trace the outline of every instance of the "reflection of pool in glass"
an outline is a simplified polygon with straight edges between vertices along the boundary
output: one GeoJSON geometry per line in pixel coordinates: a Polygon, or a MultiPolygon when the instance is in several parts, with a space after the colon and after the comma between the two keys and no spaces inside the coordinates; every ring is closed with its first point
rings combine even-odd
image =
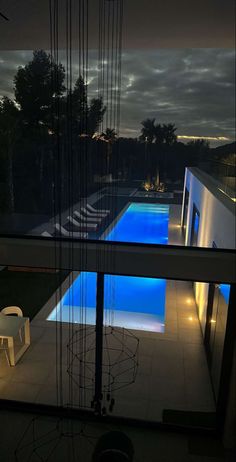
{"type": "Polygon", "coordinates": [[[228,305],[229,301],[230,289],[230,285],[226,284],[220,284],[219,289],[224,298],[225,301],[228,305]]]}
{"type": "MultiPolygon", "coordinates": [[[[128,328],[158,332],[164,332],[166,280],[140,277],[105,275],[104,316],[105,323],[128,328]]],[[[169,207],[165,205],[133,203],[127,209],[115,226],[106,237],[106,240],[147,243],[168,243],[168,235],[169,207]]],[[[81,273],[64,295],[60,302],[47,319],[52,321],[56,321],[95,324],[96,286],[96,273],[81,273]],[[81,307],[86,307],[86,310],[81,310],[81,307]]]]}

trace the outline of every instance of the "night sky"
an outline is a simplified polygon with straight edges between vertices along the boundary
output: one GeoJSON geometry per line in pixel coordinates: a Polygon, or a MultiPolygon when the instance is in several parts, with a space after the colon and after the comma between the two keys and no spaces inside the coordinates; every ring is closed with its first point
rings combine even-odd
{"type": "MultiPolygon", "coordinates": [[[[160,49],[124,50],[122,62],[121,122],[120,132],[121,136],[134,137],[139,136],[142,119],[155,117],[158,123],[175,123],[178,129],[177,135],[193,136],[223,137],[228,138],[221,141],[211,141],[211,146],[228,143],[235,139],[234,124],[235,107],[234,102],[235,91],[234,82],[234,49],[216,48],[170,49],[164,48],[160,49]]],[[[0,51],[0,96],[6,95],[13,98],[13,78],[18,67],[27,63],[32,57],[32,51],[0,51]]],[[[89,80],[88,93],[90,98],[97,95],[97,55],[96,51],[89,51],[89,80]]],[[[74,57],[74,79],[78,76],[75,55],[74,57]]],[[[61,53],[61,59],[64,63],[64,53],[61,53]]]]}

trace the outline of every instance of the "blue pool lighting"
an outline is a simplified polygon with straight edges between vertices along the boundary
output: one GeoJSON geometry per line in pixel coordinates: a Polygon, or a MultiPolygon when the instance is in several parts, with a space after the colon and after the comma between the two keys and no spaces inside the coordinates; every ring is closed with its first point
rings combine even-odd
{"type": "Polygon", "coordinates": [[[165,205],[156,204],[132,203],[125,212],[106,238],[106,240],[126,242],[141,243],[166,244],[168,240],[169,206],[165,205]]]}
{"type": "MultiPolygon", "coordinates": [[[[140,277],[106,275],[104,291],[104,319],[105,323],[127,328],[157,332],[164,332],[165,306],[166,280],[140,277]]],[[[126,210],[105,239],[113,241],[166,244],[168,240],[169,207],[165,205],[154,204],[132,203],[126,210]]],[[[95,324],[96,312],[96,273],[82,272],[75,280],[47,319],[53,321],[95,324]],[[81,307],[86,307],[83,314],[81,307]]]]}
{"type": "Polygon", "coordinates": [[[219,289],[224,298],[226,303],[228,304],[229,302],[230,289],[230,285],[226,284],[220,284],[219,289]]]}

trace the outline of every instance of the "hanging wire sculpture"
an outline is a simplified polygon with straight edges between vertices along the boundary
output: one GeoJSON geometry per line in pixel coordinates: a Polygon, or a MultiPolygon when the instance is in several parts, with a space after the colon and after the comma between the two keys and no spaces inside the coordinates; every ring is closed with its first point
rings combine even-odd
{"type": "MultiPolygon", "coordinates": [[[[108,289],[110,304],[104,320],[104,274],[97,273],[97,313],[96,326],[88,326],[87,319],[86,293],[88,289],[86,285],[86,279],[81,272],[81,282],[80,300],[76,300],[76,308],[74,301],[75,294],[73,286],[75,268],[85,268],[87,258],[87,247],[82,239],[79,265],[74,263],[74,240],[73,229],[69,229],[68,242],[69,255],[68,262],[68,283],[71,287],[69,305],[69,324],[64,330],[62,319],[62,288],[60,284],[56,296],[56,305],[60,306],[55,324],[56,350],[56,406],[62,408],[92,408],[94,414],[101,416],[113,411],[116,391],[133,383],[137,374],[139,340],[133,333],[125,329],[113,326],[113,304],[115,288],[111,277],[108,289]],[[80,309],[80,324],[74,323],[74,309],[80,309]],[[67,338],[66,361],[65,360],[65,338],[67,338]]],[[[77,68],[79,77],[87,89],[89,64],[88,41],[89,0],[66,0],[63,7],[58,0],[49,0],[51,59],[51,75],[53,95],[51,130],[52,134],[54,224],[62,225],[63,210],[67,208],[69,215],[73,216],[75,204],[88,196],[85,182],[80,181],[90,174],[87,168],[87,160],[89,147],[88,124],[88,104],[81,104],[79,132],[75,135],[73,128],[73,97],[74,69],[77,68]],[[59,90],[58,70],[60,66],[60,18],[65,16],[66,32],[65,69],[66,80],[63,96],[59,90]],[[73,25],[76,17],[77,28],[73,25]]],[[[107,153],[107,173],[109,173],[111,159],[109,129],[119,136],[120,113],[123,0],[99,0],[98,94],[106,107],[105,117],[100,126],[101,136],[97,146],[105,145],[107,153]]],[[[79,429],[66,419],[60,419],[44,426],[39,417],[32,420],[16,450],[16,461],[22,460],[47,462],[55,459],[56,451],[68,447],[67,461],[85,460],[80,450],[82,442],[89,439],[84,426],[79,429]],[[27,460],[25,455],[28,450],[27,460]]],[[[97,252],[97,269],[104,263],[115,269],[116,257],[111,243],[107,242],[108,252],[97,252]]],[[[63,236],[55,240],[55,268],[62,269],[63,253],[62,244],[63,236]]],[[[104,203],[105,208],[111,209],[111,216],[116,215],[116,185],[111,182],[112,202],[104,203]]],[[[99,181],[97,197],[99,201],[102,196],[102,180],[99,181]]],[[[119,161],[119,148],[113,164],[114,171],[119,161]]],[[[82,90],[78,86],[78,98],[82,99],[82,90]]]]}
{"type": "Polygon", "coordinates": [[[91,399],[91,406],[97,414],[101,414],[105,415],[109,412],[112,412],[115,404],[114,392],[135,382],[138,366],[138,356],[139,340],[132,332],[126,329],[110,326],[104,326],[103,333],[103,347],[102,370],[102,387],[100,400],[96,400],[93,395],[95,384],[95,377],[94,372],[95,368],[96,348],[96,329],[92,326],[86,331],[87,339],[87,347],[86,351],[80,351],[77,344],[82,340],[85,334],[82,328],[78,329],[73,335],[68,345],[68,350],[70,350],[72,358],[68,368],[68,373],[77,387],[87,391],[91,399]]]}
{"type": "Polygon", "coordinates": [[[26,461],[31,462],[41,461],[42,462],[51,462],[63,460],[74,462],[89,460],[87,457],[93,452],[97,438],[90,427],[84,423],[73,420],[37,416],[31,420],[15,449],[15,458],[16,462],[26,461]]]}
{"type": "MultiPolygon", "coordinates": [[[[112,412],[115,402],[114,394],[116,390],[131,384],[135,381],[138,364],[138,348],[139,340],[129,331],[124,328],[114,327],[114,313],[113,309],[115,296],[115,285],[113,277],[109,278],[109,282],[106,286],[106,296],[109,301],[109,306],[104,320],[104,275],[97,274],[97,291],[99,291],[99,281],[103,287],[102,292],[97,298],[97,312],[95,328],[86,327],[86,302],[85,291],[82,290],[80,304],[84,320],[71,334],[68,344],[68,356],[67,371],[71,381],[71,386],[75,385],[79,389],[80,398],[78,402],[79,407],[87,407],[89,401],[96,414],[105,414],[109,411],[112,412]]],[[[110,157],[110,141],[107,136],[112,132],[119,134],[120,116],[121,68],[123,5],[123,0],[99,0],[99,30],[98,73],[98,95],[105,104],[106,108],[105,119],[101,125],[102,137],[107,149],[107,163],[106,172],[109,173],[110,157]]],[[[108,243],[109,252],[104,252],[103,259],[111,268],[115,268],[115,255],[112,245],[108,243]]],[[[116,185],[111,183],[113,203],[105,203],[104,208],[112,208],[112,212],[116,215],[116,185]]],[[[116,155],[116,162],[120,161],[116,155]]],[[[77,405],[74,399],[73,405],[77,405]]],[[[85,284],[82,289],[86,290],[85,284]]],[[[98,268],[100,262],[98,257],[98,268]]]]}

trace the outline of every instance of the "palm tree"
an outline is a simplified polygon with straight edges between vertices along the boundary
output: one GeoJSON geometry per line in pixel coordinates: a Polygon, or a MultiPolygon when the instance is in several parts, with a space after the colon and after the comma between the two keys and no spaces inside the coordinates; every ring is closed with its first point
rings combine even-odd
{"type": "Polygon", "coordinates": [[[163,140],[165,143],[165,144],[169,146],[175,143],[176,143],[177,139],[175,132],[177,129],[174,124],[168,123],[170,124],[163,124],[162,130],[163,134],[163,140]]]}
{"type": "Polygon", "coordinates": [[[177,137],[175,133],[177,129],[174,124],[168,123],[170,124],[166,124],[160,125],[161,124],[156,125],[155,142],[158,146],[157,153],[157,166],[156,183],[157,188],[163,180],[164,170],[165,172],[166,148],[172,145],[177,141],[177,137]]]}
{"type": "Polygon", "coordinates": [[[146,141],[146,142],[151,144],[154,141],[155,137],[156,129],[155,122],[155,118],[151,119],[148,118],[148,119],[143,120],[141,123],[143,126],[141,130],[141,133],[140,140],[146,141]]]}
{"type": "Polygon", "coordinates": [[[105,132],[104,132],[100,135],[100,139],[106,142],[107,144],[107,155],[106,170],[107,176],[110,172],[109,173],[110,168],[110,162],[112,151],[112,146],[116,140],[117,138],[117,134],[115,131],[115,129],[107,128],[105,132]]]}
{"type": "Polygon", "coordinates": [[[160,124],[156,124],[155,127],[155,143],[157,147],[156,164],[155,186],[157,189],[160,185],[161,165],[162,161],[162,150],[164,139],[164,133],[163,126],[160,124]]]}
{"type": "Polygon", "coordinates": [[[164,146],[170,146],[177,141],[177,137],[175,133],[177,129],[174,124],[155,124],[155,118],[150,119],[148,118],[141,122],[142,126],[140,140],[146,140],[145,150],[146,154],[147,176],[147,183],[150,183],[151,176],[150,170],[152,170],[151,165],[150,154],[151,144],[154,142],[157,147],[156,158],[156,167],[153,167],[153,170],[156,169],[155,176],[155,185],[158,187],[160,184],[161,178],[160,178],[164,160],[163,155],[164,146]]]}
{"type": "Polygon", "coordinates": [[[152,144],[155,138],[156,129],[155,122],[155,118],[151,119],[147,118],[140,123],[144,126],[141,129],[141,134],[140,139],[141,141],[145,141],[145,153],[146,175],[146,181],[145,183],[148,188],[150,186],[151,178],[151,161],[150,157],[151,157],[150,153],[151,147],[150,145],[152,144]]]}
{"type": "Polygon", "coordinates": [[[163,126],[160,124],[156,124],[155,127],[155,144],[160,145],[162,145],[164,141],[164,133],[163,126]]]}

